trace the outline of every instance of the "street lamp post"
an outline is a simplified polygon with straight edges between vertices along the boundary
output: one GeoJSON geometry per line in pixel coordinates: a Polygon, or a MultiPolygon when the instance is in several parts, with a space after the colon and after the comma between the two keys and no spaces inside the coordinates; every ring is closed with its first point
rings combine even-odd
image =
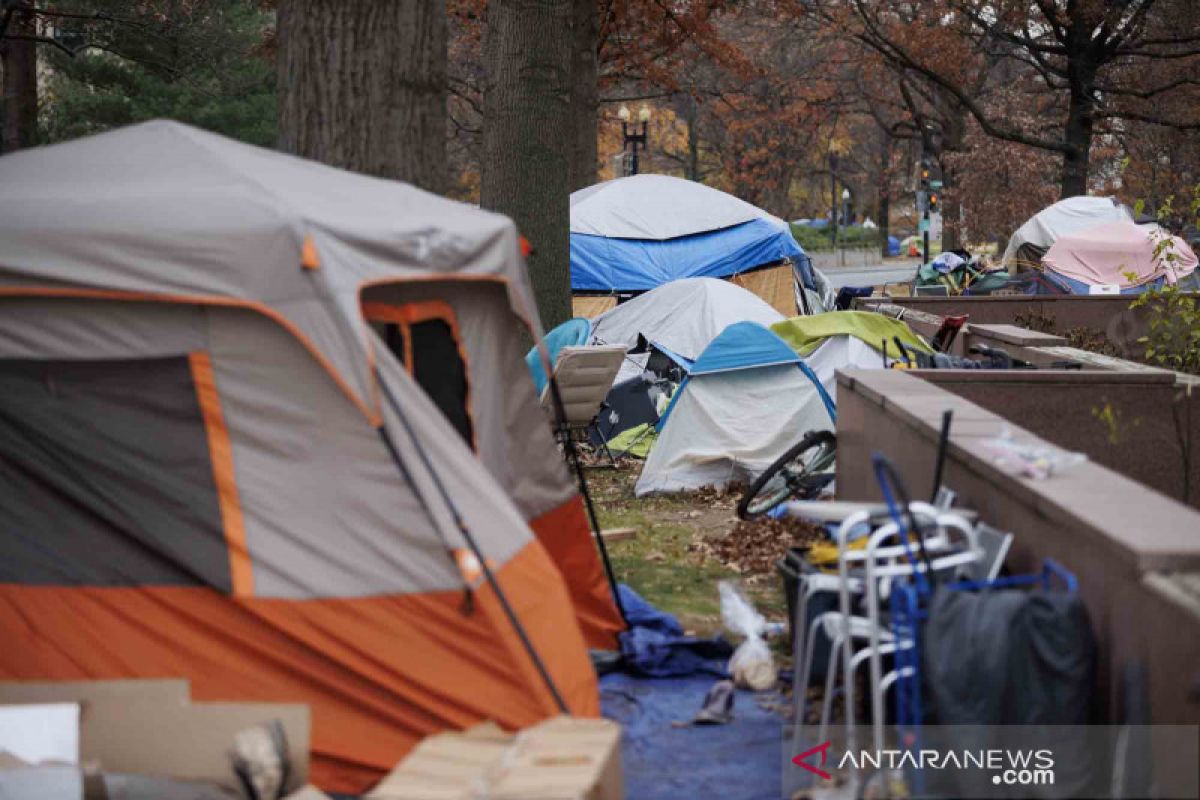
{"type": "Polygon", "coordinates": [[[626,163],[626,175],[636,175],[639,171],[639,148],[644,149],[647,144],[648,123],[651,117],[651,110],[648,105],[643,104],[638,111],[638,121],[631,124],[631,113],[628,107],[623,104],[617,112],[622,124],[623,148],[630,151],[630,157],[626,163]]]}
{"type": "Polygon", "coordinates": [[[921,210],[922,254],[922,264],[929,264],[930,234],[930,204],[929,200],[931,187],[930,170],[928,162],[922,157],[921,168],[920,194],[924,199],[921,210]]]}
{"type": "Polygon", "coordinates": [[[837,182],[836,175],[838,164],[838,155],[836,151],[831,149],[829,153],[829,164],[831,184],[831,241],[836,254],[838,227],[837,190],[836,191],[837,182]]]}

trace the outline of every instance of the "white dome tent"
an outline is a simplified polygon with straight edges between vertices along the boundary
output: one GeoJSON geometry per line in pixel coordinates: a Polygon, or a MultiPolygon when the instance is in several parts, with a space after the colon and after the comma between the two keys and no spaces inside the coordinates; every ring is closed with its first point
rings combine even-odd
{"type": "Polygon", "coordinates": [[[740,322],[726,328],[698,357],[659,423],[660,433],[634,489],[637,495],[692,490],[711,485],[719,487],[754,478],[810,430],[833,428],[836,420],[832,400],[813,373],[789,345],[765,327],[753,322],[740,322]]]}
{"type": "MultiPolygon", "coordinates": [[[[736,322],[751,321],[767,326],[783,321],[783,315],[752,293],[729,282],[711,278],[689,278],[670,282],[611,309],[593,320],[593,342],[599,344],[621,344],[631,349],[639,345],[639,338],[665,348],[689,360],[695,360],[722,331],[736,322]]],[[[617,379],[617,383],[639,373],[646,356],[630,356],[617,379]]]]}
{"type": "Polygon", "coordinates": [[[1022,263],[1036,264],[1059,237],[1080,232],[1107,222],[1122,221],[1132,221],[1132,216],[1128,209],[1113,198],[1103,197],[1077,196],[1061,200],[1047,207],[1030,218],[1012,235],[1003,255],[1002,262],[1009,265],[1016,264],[1019,268],[1011,271],[1018,272],[1022,263]]]}

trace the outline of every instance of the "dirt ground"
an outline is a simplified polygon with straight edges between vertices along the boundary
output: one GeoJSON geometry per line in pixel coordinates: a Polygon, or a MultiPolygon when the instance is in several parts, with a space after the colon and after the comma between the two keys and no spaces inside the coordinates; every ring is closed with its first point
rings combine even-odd
{"type": "Polygon", "coordinates": [[[801,543],[809,533],[797,527],[774,522],[748,523],[739,521],[735,513],[741,487],[727,493],[706,489],[695,492],[642,498],[634,497],[634,486],[643,462],[633,459],[622,459],[616,469],[587,469],[588,483],[603,529],[635,528],[636,537],[608,544],[617,580],[626,583],[653,604],[678,616],[687,630],[698,635],[712,635],[721,629],[717,582],[736,578],[767,620],[786,624],[786,603],[775,563],[791,545],[801,543]]]}

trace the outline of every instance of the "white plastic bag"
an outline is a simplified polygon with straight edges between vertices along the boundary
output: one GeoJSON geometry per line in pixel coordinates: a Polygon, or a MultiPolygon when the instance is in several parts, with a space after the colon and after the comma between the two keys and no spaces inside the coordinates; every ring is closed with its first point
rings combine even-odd
{"type": "Polygon", "coordinates": [[[994,464],[1009,474],[1041,480],[1061,474],[1087,461],[1085,454],[1044,446],[1030,442],[1017,442],[1009,426],[1004,426],[998,436],[983,441],[982,446],[992,458],[994,464]]]}
{"type": "Polygon", "coordinates": [[[753,605],[731,581],[721,581],[718,585],[723,623],[730,632],[745,637],[743,643],[736,648],[730,660],[728,668],[732,678],[738,686],[758,691],[768,690],[776,684],[777,676],[772,654],[763,637],[766,627],[765,619],[756,610],[753,605]]]}

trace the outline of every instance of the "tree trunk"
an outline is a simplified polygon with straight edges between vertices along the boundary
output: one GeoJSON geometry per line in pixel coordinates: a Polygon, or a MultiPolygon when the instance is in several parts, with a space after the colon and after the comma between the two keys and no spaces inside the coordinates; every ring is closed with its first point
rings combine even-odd
{"type": "Polygon", "coordinates": [[[943,252],[960,249],[962,245],[962,200],[956,171],[946,165],[951,159],[947,158],[948,154],[963,152],[966,148],[966,114],[945,114],[946,123],[943,127],[943,136],[936,157],[943,186],[937,192],[941,201],[942,229],[942,239],[941,246],[943,252]]]}
{"type": "Polygon", "coordinates": [[[570,160],[570,187],[572,191],[592,185],[596,180],[598,156],[597,132],[598,126],[598,18],[596,0],[573,0],[570,111],[573,130],[570,160]]]}
{"type": "Polygon", "coordinates": [[[570,317],[569,226],[570,161],[572,152],[571,87],[571,49],[574,0],[490,0],[484,57],[488,81],[485,89],[481,205],[510,216],[534,249],[527,263],[542,323],[548,329],[570,317]]]}
{"type": "Polygon", "coordinates": [[[1067,120],[1065,130],[1065,142],[1071,149],[1064,153],[1061,186],[1061,197],[1065,198],[1078,195],[1086,195],[1089,168],[1090,152],[1094,120],[1094,102],[1089,95],[1090,89],[1073,85],[1070,94],[1067,120]]]}
{"type": "Polygon", "coordinates": [[[880,148],[880,168],[878,184],[878,193],[877,220],[881,249],[881,256],[885,257],[889,255],[888,241],[890,228],[890,171],[892,146],[890,137],[884,132],[880,148]]]}
{"type": "MultiPolygon", "coordinates": [[[[3,110],[3,118],[0,123],[0,154],[31,146],[35,143],[37,129],[38,97],[36,66],[36,42],[6,38],[0,40],[0,72],[3,76],[3,101],[0,106],[3,110]]],[[[7,33],[31,36],[36,34],[34,16],[17,10],[10,21],[7,33]]]]}
{"type": "Polygon", "coordinates": [[[1067,50],[1067,81],[1069,94],[1066,125],[1064,131],[1064,141],[1069,149],[1064,153],[1061,184],[1061,198],[1087,194],[1087,186],[1095,107],[1096,54],[1093,48],[1090,26],[1084,14],[1076,14],[1072,18],[1065,46],[1067,50]]]}
{"type": "Polygon", "coordinates": [[[336,166],[367,174],[406,181],[433,192],[443,193],[447,185],[447,15],[445,1],[397,2],[390,0],[282,0],[278,9],[279,149],[336,166]]]}
{"type": "Polygon", "coordinates": [[[700,144],[698,126],[698,110],[697,103],[694,97],[688,97],[688,111],[686,117],[688,154],[685,172],[685,177],[690,180],[700,182],[699,148],[700,144]]]}

